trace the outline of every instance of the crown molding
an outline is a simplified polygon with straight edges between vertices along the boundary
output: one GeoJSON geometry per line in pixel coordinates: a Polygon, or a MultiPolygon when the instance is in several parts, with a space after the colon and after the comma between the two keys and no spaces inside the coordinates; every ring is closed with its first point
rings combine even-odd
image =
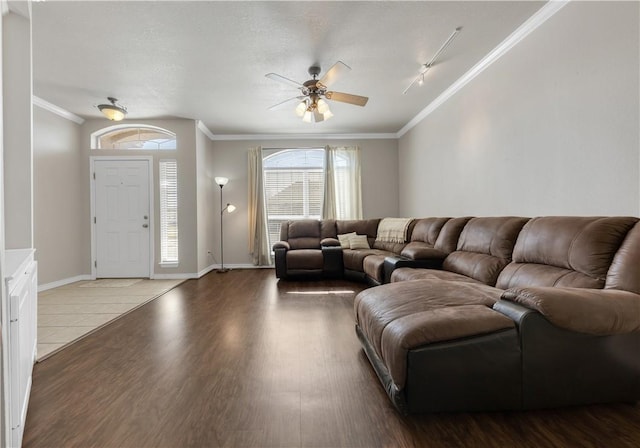
{"type": "Polygon", "coordinates": [[[34,95],[33,94],[32,99],[33,105],[37,106],[61,117],[74,122],[81,125],[86,120],[60,107],[46,101],[34,95]]]}
{"type": "Polygon", "coordinates": [[[411,120],[396,134],[400,138],[435,110],[506,53],[561,9],[572,0],[550,0],[502,42],[490,52],[442,93],[411,120]]]}
{"type": "Polygon", "coordinates": [[[197,120],[197,125],[198,129],[204,133],[210,140],[214,140],[215,136],[211,131],[201,120],[197,120]]]}
{"type": "Polygon", "coordinates": [[[225,134],[214,135],[210,140],[219,141],[262,140],[260,141],[275,140],[308,140],[312,139],[325,140],[353,140],[376,139],[398,139],[397,133],[355,133],[353,134],[225,134]]]}

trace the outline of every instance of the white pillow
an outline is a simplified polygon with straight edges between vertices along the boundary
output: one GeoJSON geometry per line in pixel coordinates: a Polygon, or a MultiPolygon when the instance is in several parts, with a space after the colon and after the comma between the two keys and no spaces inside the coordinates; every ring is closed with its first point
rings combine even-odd
{"type": "Polygon", "coordinates": [[[352,236],[356,236],[356,232],[352,232],[350,233],[337,235],[338,241],[339,239],[340,244],[343,249],[349,249],[350,247],[350,239],[352,236]]]}
{"type": "Polygon", "coordinates": [[[351,236],[349,240],[350,244],[350,249],[370,249],[369,243],[366,235],[354,235],[356,236],[351,236]]]}

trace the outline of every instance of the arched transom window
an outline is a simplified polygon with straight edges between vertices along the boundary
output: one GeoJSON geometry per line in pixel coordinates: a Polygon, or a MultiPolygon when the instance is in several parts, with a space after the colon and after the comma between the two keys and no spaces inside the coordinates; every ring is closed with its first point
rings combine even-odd
{"type": "Polygon", "coordinates": [[[176,141],[176,134],[163,128],[145,125],[117,125],[102,129],[92,134],[92,149],[117,150],[174,150],[177,148],[176,141]]]}

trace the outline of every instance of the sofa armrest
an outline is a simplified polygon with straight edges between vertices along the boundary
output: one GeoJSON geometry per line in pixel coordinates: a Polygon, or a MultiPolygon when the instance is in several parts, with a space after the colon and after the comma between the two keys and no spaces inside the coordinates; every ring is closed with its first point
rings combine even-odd
{"type": "Polygon", "coordinates": [[[414,260],[444,260],[448,254],[442,251],[441,251],[426,243],[416,241],[408,244],[403,248],[400,254],[402,257],[414,260]]]}
{"type": "Polygon", "coordinates": [[[274,246],[274,253],[275,269],[276,277],[282,279],[287,279],[287,253],[288,249],[282,246],[276,247],[277,243],[274,246]]]}
{"type": "Polygon", "coordinates": [[[343,259],[343,253],[342,248],[339,244],[336,246],[328,246],[322,245],[323,265],[323,273],[326,278],[342,278],[344,270],[343,259]]]}
{"type": "Polygon", "coordinates": [[[401,256],[386,256],[384,263],[384,283],[390,283],[392,274],[395,269],[404,267],[428,269],[441,269],[443,261],[442,259],[423,259],[417,260],[411,259],[401,256]]]}
{"type": "Polygon", "coordinates": [[[341,246],[340,242],[338,239],[334,238],[323,238],[320,243],[322,247],[330,247],[341,246]]]}
{"type": "Polygon", "coordinates": [[[280,249],[290,250],[290,246],[288,242],[284,241],[278,241],[273,244],[273,250],[280,249]]]}
{"type": "Polygon", "coordinates": [[[625,291],[611,289],[607,290],[580,288],[535,287],[527,288],[513,288],[506,291],[502,294],[502,299],[516,303],[540,313],[550,322],[556,326],[567,330],[596,335],[608,335],[640,332],[640,295],[625,291]]]}

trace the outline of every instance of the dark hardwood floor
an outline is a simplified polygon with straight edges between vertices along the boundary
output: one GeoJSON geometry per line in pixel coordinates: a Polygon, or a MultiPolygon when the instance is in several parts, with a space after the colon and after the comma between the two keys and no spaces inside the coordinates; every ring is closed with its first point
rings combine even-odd
{"type": "Polygon", "coordinates": [[[391,405],[361,349],[354,332],[352,306],[354,295],[365,286],[343,281],[303,282],[277,282],[272,269],[236,270],[222,275],[214,272],[198,280],[189,281],[35,366],[23,447],[453,447],[640,447],[640,407],[625,404],[530,412],[445,414],[402,417],[391,405]]]}

